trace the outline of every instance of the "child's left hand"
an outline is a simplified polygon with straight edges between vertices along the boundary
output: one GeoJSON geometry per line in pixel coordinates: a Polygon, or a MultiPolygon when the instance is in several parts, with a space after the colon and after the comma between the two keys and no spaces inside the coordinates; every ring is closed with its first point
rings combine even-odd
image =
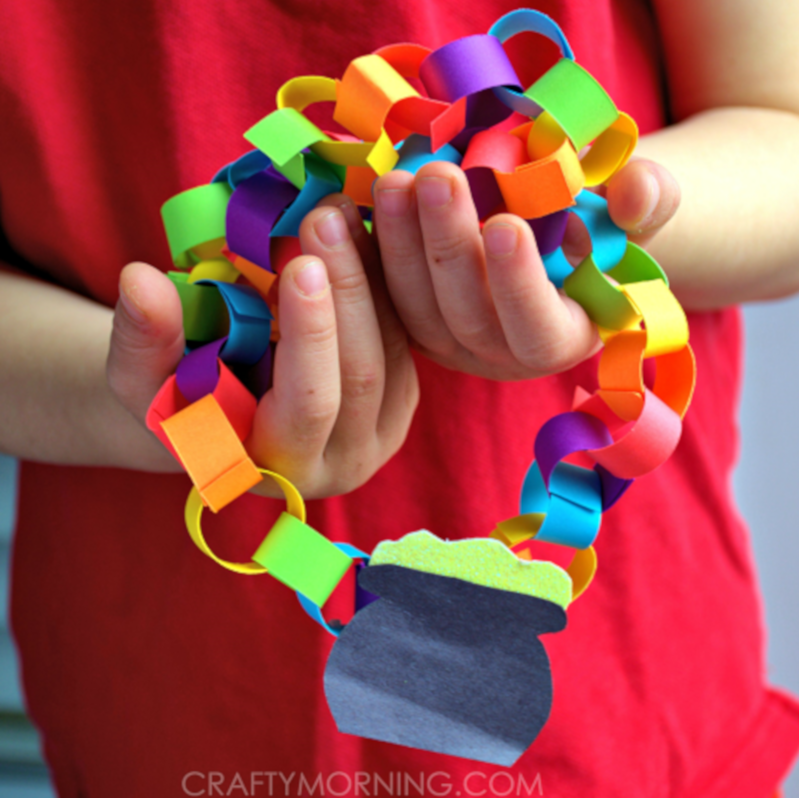
{"type": "MultiPolygon", "coordinates": [[[[481,232],[466,177],[459,168],[446,162],[425,165],[416,176],[398,170],[382,176],[375,184],[375,223],[387,284],[397,311],[417,349],[443,366],[491,379],[510,380],[535,378],[567,370],[593,353],[599,345],[595,328],[579,305],[558,291],[548,279],[529,224],[515,215],[500,214],[489,219],[481,232]]],[[[610,215],[636,243],[644,246],[676,212],[681,193],[675,180],[662,166],[639,159],[625,166],[610,182],[607,192],[610,215]]],[[[567,254],[586,254],[590,247],[580,236],[578,225],[570,226],[563,246],[567,254]]]]}

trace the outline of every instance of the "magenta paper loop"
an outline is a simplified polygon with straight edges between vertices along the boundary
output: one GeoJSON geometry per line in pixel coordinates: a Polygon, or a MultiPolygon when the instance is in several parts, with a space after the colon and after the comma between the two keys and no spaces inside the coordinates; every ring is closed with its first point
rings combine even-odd
{"type": "Polygon", "coordinates": [[[199,347],[184,356],[178,365],[176,373],[177,386],[181,393],[189,403],[193,403],[214,391],[218,384],[220,372],[219,361],[219,354],[228,339],[225,337],[199,347]]]}
{"type": "Polygon", "coordinates": [[[227,206],[226,222],[227,246],[231,251],[269,271],[273,271],[270,259],[270,236],[272,229],[283,212],[296,198],[299,192],[291,183],[275,174],[265,170],[254,175],[241,182],[234,191],[227,206]]]}
{"type": "Polygon", "coordinates": [[[499,40],[495,36],[473,35],[452,42],[432,52],[422,63],[419,72],[422,81],[431,98],[453,103],[462,98],[494,87],[507,86],[522,89],[518,77],[499,40]]]}
{"type": "Polygon", "coordinates": [[[614,441],[606,425],[599,419],[586,413],[572,411],[557,415],[547,421],[540,429],[534,444],[535,458],[539,465],[540,472],[545,485],[549,489],[550,476],[559,462],[569,455],[577,452],[604,448],[613,445],[614,441]]]}

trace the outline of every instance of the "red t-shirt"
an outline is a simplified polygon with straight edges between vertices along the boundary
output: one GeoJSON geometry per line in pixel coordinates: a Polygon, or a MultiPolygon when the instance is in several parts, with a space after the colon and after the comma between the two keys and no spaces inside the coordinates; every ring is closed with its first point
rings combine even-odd
{"type": "MultiPolygon", "coordinates": [[[[678,451],[664,466],[637,483],[606,516],[597,544],[600,570],[590,591],[570,608],[567,630],[543,639],[552,661],[554,700],[550,722],[507,777],[488,778],[502,769],[339,734],[323,698],[322,673],[333,639],[305,616],[291,591],[268,577],[244,577],[222,570],[193,547],[182,524],[188,477],[23,463],[13,575],[12,615],[29,709],[41,729],[58,786],[64,796],[270,795],[296,793],[299,776],[329,778],[330,791],[343,794],[347,776],[447,773],[428,784],[428,794],[516,790],[519,773],[548,796],[605,798],[625,795],[718,798],[769,798],[799,746],[799,707],[764,684],[762,612],[747,534],[730,494],[730,474],[738,452],[736,414],[740,379],[740,330],[736,310],[691,316],[691,339],[700,369],[697,390],[678,451]]],[[[0,21],[0,187],[3,227],[15,251],[55,281],[111,306],[121,265],[136,258],[169,268],[158,208],[171,195],[209,180],[218,167],[249,149],[241,133],[273,109],[279,84],[300,73],[341,76],[349,60],[391,42],[416,41],[432,47],[486,29],[516,2],[367,2],[156,0],[5,0],[0,21]]],[[[537,430],[546,419],[569,408],[575,385],[594,388],[595,362],[538,382],[496,383],[448,372],[419,359],[422,401],[404,449],[364,487],[348,496],[309,503],[309,524],[334,539],[366,548],[422,527],[449,538],[486,535],[499,520],[516,515],[519,489],[537,430]]],[[[647,132],[664,125],[663,75],[652,13],[643,0],[552,0],[538,5],[561,23],[579,59],[647,132]]],[[[226,559],[248,559],[267,531],[281,504],[247,496],[205,523],[210,545],[226,559]]],[[[552,51],[530,36],[510,48],[523,80],[533,77],[552,51]]]]}

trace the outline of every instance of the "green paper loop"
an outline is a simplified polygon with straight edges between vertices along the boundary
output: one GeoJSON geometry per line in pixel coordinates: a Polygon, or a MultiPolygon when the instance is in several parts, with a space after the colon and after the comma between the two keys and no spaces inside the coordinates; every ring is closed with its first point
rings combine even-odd
{"type": "Polygon", "coordinates": [[[628,241],[624,256],[619,263],[606,273],[620,284],[633,283],[661,279],[669,286],[668,277],[660,266],[647,252],[637,245],[628,241]]]}
{"type": "Polygon", "coordinates": [[[253,556],[253,560],[266,569],[272,576],[292,589],[299,592],[321,607],[326,601],[352,563],[352,559],[341,551],[325,537],[292,515],[283,512],[253,556]]]}
{"type": "Polygon", "coordinates": [[[631,301],[615,286],[610,283],[595,264],[590,254],[580,264],[564,281],[563,287],[567,295],[579,303],[593,322],[602,327],[614,330],[624,329],[638,318],[637,312],[631,301]]]}
{"type": "Polygon", "coordinates": [[[612,100],[599,83],[582,67],[572,60],[564,58],[557,63],[529,88],[524,94],[549,113],[566,133],[578,151],[595,139],[619,118],[619,113],[612,100]]]}
{"type": "Polygon", "coordinates": [[[180,266],[188,266],[193,262],[189,254],[190,249],[213,240],[226,237],[225,227],[226,209],[232,190],[227,183],[212,183],[187,190],[172,197],[163,204],[161,213],[173,261],[180,266]]]}
{"type": "Polygon", "coordinates": [[[204,342],[216,340],[225,335],[228,324],[228,317],[224,301],[216,287],[187,282],[189,275],[184,272],[169,272],[167,275],[176,287],[182,305],[184,334],[187,341],[204,342]]]}

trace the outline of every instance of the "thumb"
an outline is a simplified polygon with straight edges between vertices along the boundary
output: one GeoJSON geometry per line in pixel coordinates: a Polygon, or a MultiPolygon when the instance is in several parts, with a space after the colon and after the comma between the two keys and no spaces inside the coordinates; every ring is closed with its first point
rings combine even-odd
{"type": "Polygon", "coordinates": [[[115,310],[107,367],[107,377],[111,389],[121,404],[143,422],[148,407],[161,385],[175,369],[183,354],[184,344],[181,303],[176,289],[168,277],[150,265],[134,262],[124,267],[119,280],[120,297],[115,310]]]}

